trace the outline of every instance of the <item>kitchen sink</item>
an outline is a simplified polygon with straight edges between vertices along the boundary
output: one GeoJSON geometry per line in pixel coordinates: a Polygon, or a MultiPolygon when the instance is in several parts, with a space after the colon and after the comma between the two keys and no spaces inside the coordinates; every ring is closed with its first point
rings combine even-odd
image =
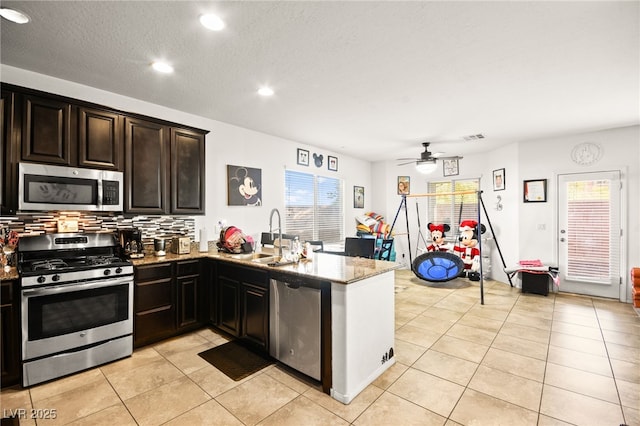
{"type": "Polygon", "coordinates": [[[234,258],[232,259],[253,260],[267,259],[269,258],[273,259],[274,257],[272,254],[268,253],[243,253],[239,254],[227,254],[227,257],[234,258]]]}
{"type": "Polygon", "coordinates": [[[266,257],[261,257],[252,259],[253,262],[266,264],[279,262],[281,258],[278,256],[273,255],[269,255],[266,257]]]}
{"type": "Polygon", "coordinates": [[[248,261],[263,264],[270,266],[281,266],[288,265],[294,262],[280,257],[271,253],[245,253],[235,254],[223,253],[222,257],[248,261]]]}

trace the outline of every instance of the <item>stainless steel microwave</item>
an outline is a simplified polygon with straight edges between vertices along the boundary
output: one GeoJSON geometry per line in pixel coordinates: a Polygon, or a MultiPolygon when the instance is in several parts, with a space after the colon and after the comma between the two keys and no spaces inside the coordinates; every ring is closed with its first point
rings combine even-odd
{"type": "Polygon", "coordinates": [[[71,210],[94,211],[123,211],[123,173],[121,172],[27,163],[19,163],[18,200],[18,209],[28,211],[71,210]]]}

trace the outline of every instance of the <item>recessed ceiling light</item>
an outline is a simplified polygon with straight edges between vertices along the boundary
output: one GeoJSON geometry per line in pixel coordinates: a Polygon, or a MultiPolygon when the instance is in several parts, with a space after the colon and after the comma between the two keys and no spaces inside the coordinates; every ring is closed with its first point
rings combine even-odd
{"type": "Polygon", "coordinates": [[[30,20],[29,16],[19,10],[7,8],[0,8],[0,16],[12,22],[20,24],[24,24],[29,22],[30,20]]]}
{"type": "Polygon", "coordinates": [[[173,72],[174,70],[172,66],[165,62],[159,61],[157,61],[152,63],[152,68],[157,71],[159,72],[168,74],[173,72]]]}
{"type": "Polygon", "coordinates": [[[270,87],[264,86],[258,90],[258,94],[266,97],[271,96],[275,93],[274,92],[270,87]]]}
{"type": "Polygon", "coordinates": [[[214,14],[206,14],[200,16],[200,22],[204,27],[213,31],[219,31],[225,28],[225,23],[221,18],[214,14]]]}

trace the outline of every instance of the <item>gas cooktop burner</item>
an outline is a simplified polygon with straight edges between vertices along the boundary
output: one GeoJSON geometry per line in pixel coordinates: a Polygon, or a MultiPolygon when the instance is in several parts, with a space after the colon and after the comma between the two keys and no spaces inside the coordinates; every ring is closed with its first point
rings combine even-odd
{"type": "Polygon", "coordinates": [[[48,260],[34,261],[31,265],[31,270],[35,271],[42,270],[53,270],[60,269],[68,267],[68,264],[61,259],[46,259],[48,260]]]}
{"type": "Polygon", "coordinates": [[[88,280],[106,276],[132,274],[132,264],[122,253],[114,234],[48,234],[22,239],[20,242],[18,267],[20,275],[24,278],[34,276],[34,280],[22,280],[23,285],[30,285],[30,281],[35,281],[35,285],[48,284],[50,280],[59,283],[75,280],[88,280]]]}
{"type": "Polygon", "coordinates": [[[115,263],[124,262],[121,258],[113,256],[97,256],[93,257],[87,257],[86,260],[86,264],[89,265],[99,266],[100,265],[107,265],[115,263]]]}

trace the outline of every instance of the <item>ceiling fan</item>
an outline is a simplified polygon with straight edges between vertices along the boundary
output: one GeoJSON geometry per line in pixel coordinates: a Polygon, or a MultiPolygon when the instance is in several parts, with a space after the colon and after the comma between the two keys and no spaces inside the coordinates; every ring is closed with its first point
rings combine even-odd
{"type": "Polygon", "coordinates": [[[460,159],[464,157],[458,156],[442,156],[438,153],[430,153],[429,148],[430,142],[423,142],[424,152],[421,153],[420,158],[403,158],[397,159],[398,161],[409,160],[398,164],[398,166],[414,163],[415,161],[416,169],[420,172],[425,173],[429,173],[433,171],[437,168],[436,160],[439,159],[443,160],[448,159],[460,159]]]}

